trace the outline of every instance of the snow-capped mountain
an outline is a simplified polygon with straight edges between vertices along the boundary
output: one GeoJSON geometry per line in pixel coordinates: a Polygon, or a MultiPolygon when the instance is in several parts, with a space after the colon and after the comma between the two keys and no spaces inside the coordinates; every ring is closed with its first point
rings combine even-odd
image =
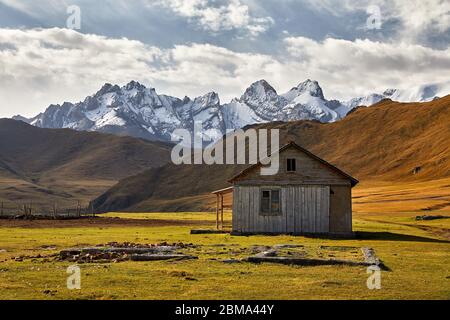
{"type": "Polygon", "coordinates": [[[400,90],[390,89],[381,94],[373,94],[343,102],[335,100],[327,100],[318,82],[309,79],[283,94],[278,94],[274,88],[264,80],[253,83],[240,98],[235,98],[229,103],[221,105],[218,93],[212,92],[192,100],[188,97],[181,99],[165,95],[159,95],[154,88],[148,88],[134,80],[122,87],[116,85],[106,84],[95,94],[76,104],[66,102],[61,105],[51,105],[42,113],[30,119],[19,116],[13,118],[24,121],[36,126],[47,128],[69,128],[77,130],[97,131],[145,138],[152,140],[170,140],[175,129],[186,129],[193,132],[195,122],[201,121],[203,130],[201,134],[204,140],[217,140],[229,129],[238,129],[250,124],[269,122],[273,121],[316,120],[323,122],[333,122],[342,118],[355,107],[363,105],[369,106],[386,98],[399,101],[429,101],[440,95],[450,92],[450,85],[446,84],[422,86],[408,90],[400,90]]]}
{"type": "Polygon", "coordinates": [[[116,85],[106,84],[95,94],[86,98],[83,102],[75,104],[66,102],[61,105],[51,105],[46,111],[27,121],[33,125],[46,128],[68,128],[80,130],[96,131],[140,137],[152,140],[170,140],[172,132],[176,129],[184,129],[193,130],[194,120],[202,121],[204,129],[209,131],[215,140],[223,132],[224,126],[220,109],[220,101],[218,95],[212,92],[192,100],[186,96],[183,100],[178,98],[157,94],[155,88],[147,88],[138,82],[133,81],[122,87],[116,85]]]}
{"type": "Polygon", "coordinates": [[[374,93],[362,97],[354,98],[345,102],[341,102],[341,106],[335,110],[344,118],[350,111],[359,106],[370,106],[384,99],[389,99],[400,102],[427,102],[446,95],[450,93],[450,81],[441,83],[422,85],[406,89],[387,89],[382,94],[374,93]]]}
{"type": "Polygon", "coordinates": [[[311,120],[318,120],[324,122],[329,122],[338,120],[341,116],[332,109],[333,102],[329,102],[324,98],[322,90],[316,81],[307,80],[295,87],[285,94],[278,95],[275,89],[264,80],[260,80],[252,84],[239,99],[232,100],[231,103],[224,105],[222,110],[227,128],[236,129],[252,123],[257,123],[275,121],[288,121],[304,119],[311,120]]]}

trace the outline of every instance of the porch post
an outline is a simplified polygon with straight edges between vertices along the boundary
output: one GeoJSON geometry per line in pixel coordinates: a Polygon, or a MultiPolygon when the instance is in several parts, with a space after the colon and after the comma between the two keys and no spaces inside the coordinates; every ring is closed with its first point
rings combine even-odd
{"type": "Polygon", "coordinates": [[[216,194],[216,228],[218,231],[219,227],[219,194],[216,194]]]}
{"type": "Polygon", "coordinates": [[[221,194],[221,229],[223,230],[224,214],[224,196],[225,195],[221,194]]]}

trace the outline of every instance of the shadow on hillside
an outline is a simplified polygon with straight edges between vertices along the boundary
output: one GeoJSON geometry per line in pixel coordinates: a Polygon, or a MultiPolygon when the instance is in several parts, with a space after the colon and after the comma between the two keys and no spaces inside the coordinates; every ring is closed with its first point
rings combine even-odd
{"type": "Polygon", "coordinates": [[[397,241],[403,241],[420,242],[443,243],[450,243],[450,241],[424,237],[411,235],[387,232],[373,232],[359,231],[355,233],[355,238],[361,240],[374,240],[397,241]]]}

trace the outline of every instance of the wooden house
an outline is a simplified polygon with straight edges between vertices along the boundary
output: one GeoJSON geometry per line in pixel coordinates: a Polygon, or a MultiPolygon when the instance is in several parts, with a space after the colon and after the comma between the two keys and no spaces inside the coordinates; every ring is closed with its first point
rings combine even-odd
{"type": "Polygon", "coordinates": [[[291,142],[279,149],[279,169],[277,175],[260,175],[260,163],[249,167],[231,179],[232,187],[213,192],[217,197],[217,226],[223,225],[224,197],[228,194],[232,194],[232,233],[236,235],[255,234],[280,234],[346,236],[352,235],[352,188],[359,182],[354,178],[293,142],[291,142]],[[222,217],[220,224],[219,220],[220,212],[222,217]]]}

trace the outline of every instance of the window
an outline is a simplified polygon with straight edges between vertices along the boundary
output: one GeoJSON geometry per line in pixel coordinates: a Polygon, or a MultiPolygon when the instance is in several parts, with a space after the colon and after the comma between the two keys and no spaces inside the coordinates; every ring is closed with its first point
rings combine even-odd
{"type": "Polygon", "coordinates": [[[296,159],[287,159],[287,172],[295,172],[296,170],[296,159]]]}
{"type": "Polygon", "coordinates": [[[280,190],[276,189],[271,189],[269,190],[262,190],[261,195],[261,215],[279,215],[281,211],[280,208],[280,190]]]}

